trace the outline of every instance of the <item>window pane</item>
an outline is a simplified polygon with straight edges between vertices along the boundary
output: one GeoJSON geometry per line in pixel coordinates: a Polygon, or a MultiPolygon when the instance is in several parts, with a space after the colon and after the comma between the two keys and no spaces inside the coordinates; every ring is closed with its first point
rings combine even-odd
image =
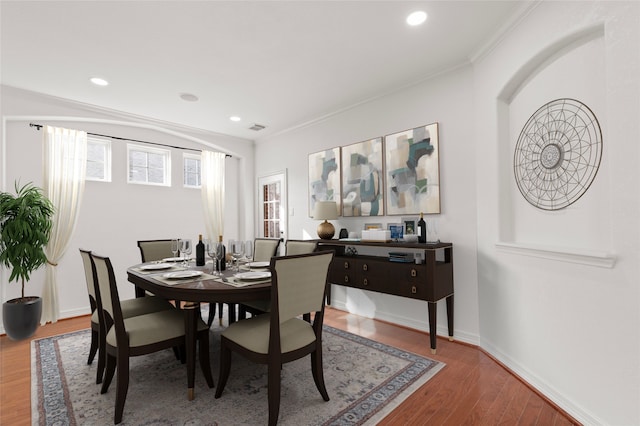
{"type": "Polygon", "coordinates": [[[170,185],[170,179],[169,175],[170,166],[170,151],[153,149],[146,151],[141,147],[135,147],[129,146],[129,182],[154,184],[163,185],[170,185]]]}

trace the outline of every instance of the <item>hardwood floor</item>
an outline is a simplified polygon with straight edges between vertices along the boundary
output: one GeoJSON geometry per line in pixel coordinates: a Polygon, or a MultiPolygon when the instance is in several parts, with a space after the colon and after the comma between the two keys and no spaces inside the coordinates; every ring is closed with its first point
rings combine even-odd
{"type": "MultiPolygon", "coordinates": [[[[474,347],[438,338],[437,355],[431,354],[426,333],[346,313],[335,309],[326,308],[325,324],[444,362],[447,366],[378,424],[383,425],[545,425],[570,425],[578,423],[538,394],[483,352],[474,347]]],[[[30,341],[15,342],[2,335],[0,339],[0,425],[31,425],[30,362],[30,341]]],[[[89,327],[89,316],[64,320],[38,328],[34,339],[61,334],[89,327]]]]}

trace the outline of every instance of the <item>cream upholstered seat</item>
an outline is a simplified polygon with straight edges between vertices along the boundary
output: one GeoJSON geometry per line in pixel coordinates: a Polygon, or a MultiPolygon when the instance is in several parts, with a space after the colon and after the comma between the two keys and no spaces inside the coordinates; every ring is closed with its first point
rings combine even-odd
{"type": "MultiPolygon", "coordinates": [[[[311,240],[287,240],[285,244],[285,255],[305,254],[312,253],[317,249],[317,241],[311,240]]],[[[241,305],[243,310],[249,312],[253,315],[258,315],[265,312],[268,312],[270,308],[270,300],[257,300],[245,302],[241,305]]]]}
{"type": "MultiPolygon", "coordinates": [[[[98,309],[97,294],[97,284],[90,258],[90,251],[79,249],[83,263],[85,274],[85,280],[89,297],[92,314],[91,317],[91,340],[88,364],[92,363],[97,352],[98,355],[98,364],[96,378],[96,384],[102,383],[105,365],[105,333],[98,309]]],[[[172,309],[173,307],[168,301],[154,296],[124,300],[121,301],[121,308],[123,317],[126,318],[158,311],[172,309]]]]}
{"type": "Polygon", "coordinates": [[[156,261],[157,261],[175,256],[171,250],[171,239],[160,239],[158,240],[141,240],[137,241],[137,245],[140,251],[142,263],[156,261]]]}
{"type": "MultiPolygon", "coordinates": [[[[109,258],[91,253],[91,259],[98,283],[98,310],[102,312],[102,317],[107,333],[105,341],[106,371],[100,393],[106,393],[117,369],[117,383],[114,420],[115,424],[121,423],[129,383],[129,357],[142,355],[185,344],[185,315],[183,311],[176,309],[165,310],[132,317],[124,319],[112,266],[109,258]]],[[[197,326],[200,365],[209,387],[213,387],[209,358],[209,338],[207,325],[199,318],[197,326]]]]}
{"type": "Polygon", "coordinates": [[[255,238],[254,243],[254,250],[253,261],[259,262],[264,261],[268,262],[272,257],[277,255],[278,248],[281,240],[273,238],[255,238]]]}
{"type": "Polygon", "coordinates": [[[269,425],[275,425],[278,419],[280,400],[280,376],[283,364],[311,354],[311,368],[315,384],[324,400],[330,400],[324,382],[322,360],[322,331],[328,270],[334,254],[328,250],[315,253],[271,258],[270,268],[272,273],[271,308],[269,313],[231,324],[221,335],[220,367],[219,380],[215,395],[218,399],[222,394],[230,373],[232,351],[239,353],[251,361],[268,365],[268,391],[269,425]],[[310,317],[310,313],[314,314],[312,323],[301,319],[301,315],[310,317]]]}

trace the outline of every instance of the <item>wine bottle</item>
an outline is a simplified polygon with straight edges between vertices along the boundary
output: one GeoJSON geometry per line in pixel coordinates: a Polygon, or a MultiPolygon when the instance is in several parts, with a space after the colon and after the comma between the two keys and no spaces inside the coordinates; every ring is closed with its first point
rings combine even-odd
{"type": "Polygon", "coordinates": [[[219,240],[218,240],[222,245],[222,258],[220,261],[220,270],[222,271],[226,270],[226,249],[222,243],[223,243],[223,236],[221,235],[219,235],[219,240]]]}
{"type": "Polygon", "coordinates": [[[196,266],[204,266],[205,264],[205,249],[204,244],[202,240],[202,234],[199,234],[199,240],[197,244],[196,245],[196,266]]]}
{"type": "Polygon", "coordinates": [[[423,213],[421,211],[420,216],[420,218],[417,224],[418,236],[418,242],[421,243],[425,243],[427,242],[426,237],[426,222],[425,222],[423,217],[423,213]]]}

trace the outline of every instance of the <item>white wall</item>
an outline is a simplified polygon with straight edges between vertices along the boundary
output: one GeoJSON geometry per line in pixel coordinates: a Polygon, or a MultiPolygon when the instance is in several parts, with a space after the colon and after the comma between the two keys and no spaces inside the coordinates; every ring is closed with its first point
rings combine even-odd
{"type": "MultiPolygon", "coordinates": [[[[438,121],[440,125],[442,214],[436,217],[441,240],[454,243],[455,313],[455,339],[479,344],[584,424],[639,424],[639,275],[638,185],[639,95],[639,2],[540,2],[525,12],[520,22],[469,67],[438,76],[406,90],[388,95],[296,130],[259,140],[256,146],[256,177],[287,168],[289,174],[290,238],[314,238],[317,222],[307,216],[307,154],[438,121]],[[563,211],[543,213],[527,203],[518,192],[513,176],[513,151],[521,126],[540,105],[560,97],[575,97],[592,107],[603,127],[604,149],[602,165],[590,190],[576,203],[563,211]]],[[[427,330],[426,303],[335,286],[333,304],[353,312],[427,330]]],[[[341,218],[333,222],[337,229],[359,230],[367,219],[341,218]]],[[[440,305],[438,334],[446,334],[444,308],[440,305]]],[[[395,216],[376,221],[395,222],[395,216]]]]}
{"type": "Polygon", "coordinates": [[[578,419],[587,424],[639,424],[639,307],[638,152],[639,80],[640,3],[634,2],[541,2],[490,53],[474,64],[476,130],[485,149],[477,149],[477,192],[485,191],[478,205],[478,274],[481,346],[510,367],[578,419]],[[518,135],[529,116],[545,103],[561,97],[575,98],[587,104],[595,113],[603,130],[603,161],[594,182],[582,198],[564,210],[546,213],[528,204],[519,193],[513,178],[513,152],[518,135]]]}
{"type": "MultiPolygon", "coordinates": [[[[256,145],[256,177],[287,168],[288,175],[289,210],[293,209],[293,216],[289,216],[289,238],[317,238],[316,229],[318,222],[310,219],[308,209],[308,155],[329,148],[346,145],[435,122],[439,122],[441,203],[442,214],[425,217],[437,223],[440,240],[454,243],[455,311],[455,335],[458,340],[479,344],[476,269],[476,224],[475,220],[476,200],[474,172],[477,135],[473,131],[473,92],[471,67],[450,71],[436,80],[427,81],[400,92],[375,100],[312,125],[260,141],[256,145]]],[[[334,306],[367,316],[382,319],[428,331],[427,303],[393,296],[334,286],[332,300],[334,306]]],[[[337,230],[344,227],[351,231],[360,231],[365,222],[395,223],[399,221],[398,215],[372,218],[340,218],[333,222],[337,230]]],[[[447,335],[445,300],[438,303],[438,334],[447,335]]]]}
{"type": "MultiPolygon", "coordinates": [[[[197,239],[199,233],[205,233],[200,190],[183,188],[182,167],[183,153],[188,151],[172,149],[172,187],[127,184],[126,142],[112,141],[112,183],[87,181],[76,230],[66,254],[58,266],[59,300],[62,318],[88,313],[89,307],[79,248],[89,249],[112,258],[122,298],[133,297],[133,286],[126,281],[126,267],[140,262],[140,254],[136,244],[136,240],[179,237],[197,239]]],[[[25,183],[32,181],[37,185],[42,185],[42,132],[28,126],[30,122],[78,129],[96,133],[199,149],[221,150],[232,155],[226,162],[227,202],[225,206],[225,240],[253,235],[253,168],[253,141],[213,134],[120,115],[8,87],[2,87],[2,107],[3,127],[1,171],[3,191],[13,191],[15,179],[25,183]]],[[[2,301],[20,296],[20,284],[13,282],[7,285],[8,271],[0,270],[2,301]]],[[[44,267],[34,273],[26,289],[27,294],[42,295],[44,267]]]]}

